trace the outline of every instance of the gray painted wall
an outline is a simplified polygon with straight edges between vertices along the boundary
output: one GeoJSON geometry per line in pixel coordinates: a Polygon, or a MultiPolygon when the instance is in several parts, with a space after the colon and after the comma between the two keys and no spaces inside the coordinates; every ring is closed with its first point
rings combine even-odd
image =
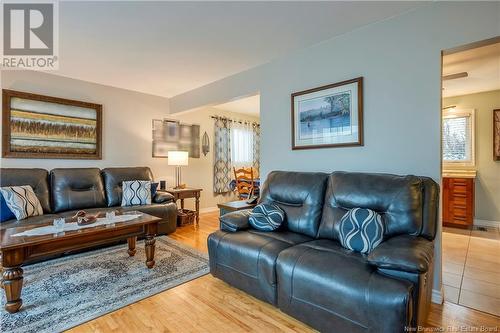
{"type": "Polygon", "coordinates": [[[477,176],[475,182],[475,219],[500,222],[500,161],[493,161],[493,109],[500,109],[500,90],[485,92],[452,97],[443,99],[443,105],[455,105],[457,109],[475,109],[475,151],[477,176]]]}
{"type": "MultiPolygon", "coordinates": [[[[170,99],[170,111],[176,112],[226,101],[236,97],[248,95],[259,92],[261,96],[261,168],[263,176],[274,169],[327,171],[342,170],[428,175],[440,182],[440,170],[441,50],[450,48],[500,35],[500,2],[481,2],[446,3],[442,2],[429,4],[403,15],[370,25],[272,62],[221,80],[170,99]],[[290,106],[290,96],[292,92],[353,78],[364,76],[364,89],[365,147],[291,151],[290,106]]],[[[441,239],[439,231],[436,244],[436,251],[434,288],[439,290],[441,283],[441,239]]]]}

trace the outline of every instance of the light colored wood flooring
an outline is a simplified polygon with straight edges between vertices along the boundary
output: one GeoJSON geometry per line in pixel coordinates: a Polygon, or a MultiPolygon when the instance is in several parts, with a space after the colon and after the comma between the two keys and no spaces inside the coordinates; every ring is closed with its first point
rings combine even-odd
{"type": "MultiPolygon", "coordinates": [[[[85,332],[212,332],[216,333],[229,332],[313,332],[308,326],[286,315],[277,309],[246,294],[209,275],[202,277],[130,305],[81,325],[69,331],[74,333],[85,332]]],[[[477,327],[483,326],[490,327],[500,326],[500,318],[462,306],[446,302],[442,305],[433,304],[428,320],[428,327],[452,327],[457,328],[462,325],[477,327]]],[[[170,237],[203,251],[207,251],[206,239],[209,234],[218,228],[218,212],[202,214],[199,229],[192,226],[180,228],[170,237]]]]}
{"type": "Polygon", "coordinates": [[[443,233],[443,283],[446,300],[458,304],[500,316],[500,256],[500,233],[497,228],[486,231],[476,230],[467,230],[451,228],[444,228],[443,233]]]}

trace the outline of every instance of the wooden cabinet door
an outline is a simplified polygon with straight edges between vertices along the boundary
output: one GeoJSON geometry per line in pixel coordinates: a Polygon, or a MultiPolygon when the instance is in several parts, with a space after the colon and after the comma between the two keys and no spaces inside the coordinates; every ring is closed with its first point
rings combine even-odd
{"type": "Polygon", "coordinates": [[[443,178],[443,222],[464,227],[472,226],[474,214],[474,178],[443,178]]]}

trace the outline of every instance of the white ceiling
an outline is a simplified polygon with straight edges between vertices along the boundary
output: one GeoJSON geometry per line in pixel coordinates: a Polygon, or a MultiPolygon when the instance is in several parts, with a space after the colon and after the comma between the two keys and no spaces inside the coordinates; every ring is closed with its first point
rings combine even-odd
{"type": "Polygon", "coordinates": [[[443,81],[443,96],[446,97],[462,95],[480,92],[496,90],[500,89],[500,43],[490,45],[465,51],[444,56],[443,59],[443,75],[448,75],[463,72],[468,72],[468,77],[443,81]]]}
{"type": "Polygon", "coordinates": [[[243,114],[248,115],[255,117],[259,117],[260,113],[260,95],[256,95],[248,97],[242,98],[222,104],[214,106],[214,108],[225,111],[243,114]]]}
{"type": "Polygon", "coordinates": [[[124,1],[88,2],[60,1],[60,40],[60,69],[55,74],[122,88],[163,96],[170,97],[270,61],[298,49],[306,47],[377,21],[386,19],[417,7],[422,2],[137,2],[124,1]]]}

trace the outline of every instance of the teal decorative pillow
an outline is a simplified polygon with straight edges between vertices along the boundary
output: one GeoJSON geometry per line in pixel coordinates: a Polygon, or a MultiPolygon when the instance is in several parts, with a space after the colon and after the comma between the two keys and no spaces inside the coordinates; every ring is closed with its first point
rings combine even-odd
{"type": "Polygon", "coordinates": [[[278,206],[274,204],[257,204],[252,211],[248,220],[250,225],[254,228],[261,231],[271,231],[275,230],[279,228],[283,222],[285,218],[285,214],[283,210],[278,206]]]}
{"type": "Polygon", "coordinates": [[[342,246],[351,250],[367,254],[370,252],[383,241],[385,231],[385,227],[381,215],[371,209],[358,208],[351,209],[341,218],[339,230],[340,238],[340,242],[342,246]]]}
{"type": "Polygon", "coordinates": [[[1,186],[0,191],[4,198],[7,205],[10,210],[15,216],[17,220],[21,220],[27,218],[27,217],[43,215],[43,210],[39,201],[31,186],[27,185],[22,186],[2,187],[1,186]]]}
{"type": "Polygon", "coordinates": [[[133,181],[122,181],[122,201],[121,206],[143,205],[147,205],[151,204],[151,181],[143,181],[135,180],[133,181]]]}

